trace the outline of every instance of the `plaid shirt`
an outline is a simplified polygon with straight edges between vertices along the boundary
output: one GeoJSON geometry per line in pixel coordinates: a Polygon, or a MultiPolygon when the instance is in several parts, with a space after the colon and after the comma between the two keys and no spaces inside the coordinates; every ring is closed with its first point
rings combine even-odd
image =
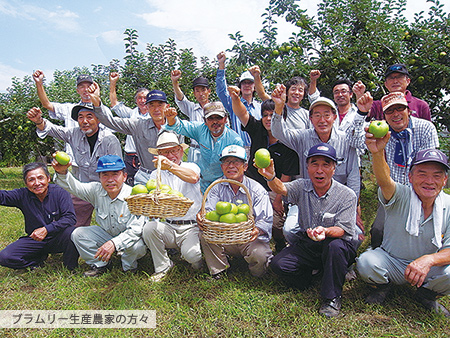
{"type": "MultiPolygon", "coordinates": [[[[402,184],[409,185],[408,173],[410,164],[415,155],[419,150],[439,147],[439,143],[437,131],[433,124],[429,121],[411,116],[412,145],[413,149],[412,153],[408,160],[407,166],[399,166],[394,161],[396,145],[395,140],[391,137],[388,142],[385,149],[386,160],[390,169],[390,176],[394,181],[402,184]]],[[[365,140],[364,121],[366,117],[357,114],[351,127],[347,131],[347,140],[351,146],[361,149],[366,149],[365,140]]]]}

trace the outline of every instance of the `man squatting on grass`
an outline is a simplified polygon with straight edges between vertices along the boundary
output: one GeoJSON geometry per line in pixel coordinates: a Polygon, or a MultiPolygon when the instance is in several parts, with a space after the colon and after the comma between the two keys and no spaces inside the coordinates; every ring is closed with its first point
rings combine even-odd
{"type": "Polygon", "coordinates": [[[88,277],[95,277],[104,273],[110,268],[110,258],[114,252],[120,253],[121,257],[123,270],[133,272],[137,270],[137,260],[146,254],[146,247],[141,237],[143,228],[147,217],[131,215],[124,198],[130,195],[132,188],[124,183],[127,177],[123,160],[118,155],[105,155],[98,160],[97,170],[101,182],[93,182],[83,183],[77,180],[68,170],[70,163],[64,166],[53,160],[52,165],[56,173],[55,182],[66,190],[78,197],[91,203],[96,211],[96,220],[98,224],[84,227],[78,227],[72,234],[72,240],[75,244],[81,256],[92,269],[83,274],[88,277]]]}
{"type": "Polygon", "coordinates": [[[447,158],[441,151],[434,149],[426,149],[418,151],[413,160],[408,174],[410,186],[395,182],[390,175],[390,169],[385,158],[385,148],[391,136],[391,131],[383,138],[374,138],[372,134],[366,133],[366,146],[372,154],[373,170],[379,187],[378,198],[386,213],[383,239],[380,247],[367,250],[357,259],[357,268],[362,279],[374,287],[373,292],[366,297],[366,303],[379,304],[385,300],[392,284],[410,284],[416,288],[415,299],[427,309],[436,313],[443,313],[446,317],[450,317],[450,313],[444,306],[437,302],[437,298],[450,293],[450,196],[444,193],[442,189],[447,182],[449,166],[447,158]]]}
{"type": "Polygon", "coordinates": [[[320,143],[310,148],[306,158],[306,162],[309,179],[300,178],[294,181],[284,183],[276,177],[272,159],[269,167],[257,171],[267,179],[270,188],[275,192],[287,197],[288,202],[298,205],[299,213],[298,219],[300,228],[296,240],[274,257],[270,265],[273,271],[281,277],[288,285],[297,289],[303,290],[310,286],[312,279],[312,271],[317,269],[323,271],[321,294],[323,301],[319,313],[327,317],[334,317],[338,316],[341,306],[342,289],[348,267],[354,262],[358,243],[356,231],[356,218],[357,198],[354,191],[333,179],[337,162],[336,151],[329,143],[320,143]]]}
{"type": "Polygon", "coordinates": [[[49,253],[63,253],[63,263],[70,271],[78,266],[78,252],[71,240],[71,235],[75,227],[76,219],[73,205],[70,194],[58,186],[50,183],[50,175],[45,164],[34,162],[23,166],[23,177],[26,187],[8,191],[0,189],[0,205],[19,208],[24,215],[26,236],[21,237],[16,241],[0,251],[0,265],[15,269],[29,268],[33,269],[40,266],[45,260],[49,253]]]}

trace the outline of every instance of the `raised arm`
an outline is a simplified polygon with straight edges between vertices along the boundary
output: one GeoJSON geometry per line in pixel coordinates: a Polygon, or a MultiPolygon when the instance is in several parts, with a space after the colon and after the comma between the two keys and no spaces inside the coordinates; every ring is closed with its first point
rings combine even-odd
{"type": "Polygon", "coordinates": [[[45,91],[45,89],[43,83],[44,73],[40,70],[36,70],[33,74],[33,80],[35,81],[38,97],[44,108],[48,109],[46,110],[54,111],[54,107],[53,106],[49,100],[45,91]]]}
{"type": "Polygon", "coordinates": [[[229,86],[228,89],[231,98],[232,106],[234,114],[238,117],[240,121],[243,126],[247,126],[249,119],[249,114],[245,106],[240,99],[240,90],[238,87],[234,86],[229,86]]]}
{"type": "Polygon", "coordinates": [[[283,196],[287,196],[287,190],[284,184],[281,180],[276,177],[275,169],[273,159],[271,159],[271,162],[268,168],[258,168],[258,173],[263,176],[266,180],[270,189],[276,193],[281,195],[283,196]]]}
{"type": "Polygon", "coordinates": [[[117,105],[118,103],[116,90],[116,86],[120,76],[119,77],[119,73],[115,72],[111,72],[109,76],[110,82],[110,95],[109,93],[110,101],[110,106],[113,107],[117,105]]]}
{"type": "Polygon", "coordinates": [[[316,92],[317,88],[317,81],[319,77],[320,79],[321,74],[320,70],[311,70],[310,75],[309,94],[309,95],[313,95],[316,92]]]}
{"type": "Polygon", "coordinates": [[[33,122],[40,131],[44,130],[46,124],[45,121],[42,116],[42,111],[37,107],[33,107],[27,112],[27,116],[29,119],[29,120],[33,122]]]}
{"type": "Polygon", "coordinates": [[[271,97],[265,91],[261,78],[261,71],[259,67],[260,66],[255,65],[247,69],[252,75],[254,78],[255,90],[260,99],[263,101],[269,100],[271,97]]]}
{"type": "Polygon", "coordinates": [[[180,70],[173,70],[171,73],[171,79],[173,88],[176,98],[180,101],[183,99],[184,95],[179,85],[179,81],[181,77],[182,73],[180,70]]]}

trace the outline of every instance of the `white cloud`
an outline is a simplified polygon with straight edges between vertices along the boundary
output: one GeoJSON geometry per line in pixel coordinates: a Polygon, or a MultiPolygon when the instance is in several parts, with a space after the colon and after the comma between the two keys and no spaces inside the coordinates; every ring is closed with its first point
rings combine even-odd
{"type": "Polygon", "coordinates": [[[0,92],[6,92],[6,89],[12,85],[12,79],[13,77],[17,77],[21,78],[27,75],[29,75],[28,73],[22,70],[16,69],[8,65],[7,65],[0,63],[0,92]]]}
{"type": "Polygon", "coordinates": [[[24,4],[20,2],[13,1],[12,4],[2,0],[0,0],[0,13],[17,18],[33,21],[37,21],[44,24],[49,24],[49,27],[53,30],[61,30],[67,32],[73,32],[79,30],[79,25],[77,21],[79,17],[76,13],[65,9],[59,6],[54,10],[50,10],[32,5],[24,4]]]}
{"type": "Polygon", "coordinates": [[[112,31],[106,31],[99,34],[99,37],[106,43],[112,45],[118,44],[122,44],[123,42],[123,33],[119,31],[115,30],[110,30],[112,31]]]}

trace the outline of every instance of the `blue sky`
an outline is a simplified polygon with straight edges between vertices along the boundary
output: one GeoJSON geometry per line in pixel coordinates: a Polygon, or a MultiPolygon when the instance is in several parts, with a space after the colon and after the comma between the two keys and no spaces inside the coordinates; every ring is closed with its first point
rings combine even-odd
{"type": "MultiPolygon", "coordinates": [[[[122,59],[124,55],[123,31],[127,28],[135,28],[139,33],[140,49],[144,49],[146,43],[161,44],[169,38],[174,39],[179,48],[193,48],[196,55],[214,58],[217,53],[233,45],[227,34],[241,31],[247,41],[258,38],[262,20],[261,16],[270,0],[124,0],[120,1],[108,0],[75,1],[65,0],[7,0],[0,0],[0,43],[3,47],[0,56],[0,92],[4,92],[11,84],[11,79],[14,75],[20,78],[41,68],[49,79],[55,69],[61,70],[97,64],[107,65],[112,58],[122,59]]],[[[282,41],[287,40],[292,30],[292,26],[279,19],[279,36],[282,41]]],[[[411,13],[429,9],[424,0],[407,0],[412,4],[411,13]]],[[[318,0],[300,1],[302,8],[307,9],[310,15],[314,15],[318,0]]],[[[446,11],[450,13],[450,0],[442,0],[446,11]]]]}

